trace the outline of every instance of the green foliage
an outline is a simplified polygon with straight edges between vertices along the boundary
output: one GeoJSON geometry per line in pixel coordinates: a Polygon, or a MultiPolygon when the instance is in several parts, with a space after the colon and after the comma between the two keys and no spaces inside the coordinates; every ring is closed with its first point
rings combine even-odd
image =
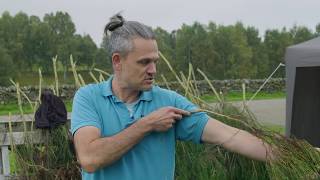
{"type": "Polygon", "coordinates": [[[5,86],[10,84],[8,77],[10,77],[14,78],[15,76],[15,66],[12,59],[10,55],[8,54],[7,49],[3,48],[0,44],[0,65],[1,63],[0,70],[0,86],[5,86]]]}
{"type": "MultiPolygon", "coordinates": [[[[254,100],[269,99],[275,99],[284,98],[286,97],[286,93],[284,92],[270,92],[272,93],[266,92],[261,92],[256,95],[254,99],[254,100]]],[[[227,101],[242,101],[243,99],[243,93],[241,92],[229,92],[226,94],[224,94],[224,99],[227,101]]],[[[217,97],[211,94],[206,94],[201,96],[201,99],[205,100],[207,102],[218,102],[217,97]]],[[[254,93],[252,92],[248,92],[247,91],[246,96],[248,99],[254,95],[254,93]]]]}
{"type": "Polygon", "coordinates": [[[16,168],[17,166],[16,172],[21,178],[26,179],[80,179],[80,170],[77,164],[74,152],[72,152],[72,148],[70,148],[70,138],[68,135],[68,128],[65,124],[54,129],[48,130],[43,130],[42,135],[44,138],[44,144],[38,144],[32,143],[33,141],[31,137],[25,136],[25,141],[28,142],[23,145],[15,147],[13,151],[15,156],[16,168]]]}
{"type": "Polygon", "coordinates": [[[176,61],[172,62],[174,68],[178,71],[183,71],[186,75],[188,68],[188,63],[192,63],[195,69],[199,68],[203,70],[204,72],[208,72],[210,78],[215,77],[212,75],[218,73],[213,69],[212,69],[217,62],[215,57],[217,53],[213,46],[213,42],[208,40],[209,36],[208,32],[206,27],[201,24],[196,22],[192,26],[184,25],[177,31],[176,40],[176,54],[177,52],[176,61]]]}
{"type": "MultiPolygon", "coordinates": [[[[176,43],[175,41],[176,35],[174,30],[171,34],[159,27],[154,30],[157,38],[158,48],[166,55],[164,56],[168,57],[173,60],[176,61],[176,43]]],[[[166,77],[170,80],[171,79],[175,79],[169,74],[168,74],[169,70],[168,72],[167,66],[164,61],[159,61],[159,62],[157,65],[157,70],[163,74],[169,75],[169,76],[166,77]]]]}
{"type": "MultiPolygon", "coordinates": [[[[288,46],[293,44],[293,40],[291,34],[284,28],[283,27],[282,31],[274,30],[267,30],[265,34],[264,40],[264,44],[266,49],[266,53],[268,57],[268,71],[271,72],[277,67],[280,62],[284,63],[285,50],[288,46]]],[[[285,72],[284,69],[280,69],[275,75],[275,77],[284,77],[285,72]]]]}
{"type": "MultiPolygon", "coordinates": [[[[0,115],[8,115],[9,111],[10,112],[14,115],[14,114],[18,114],[20,113],[18,104],[16,103],[18,102],[11,102],[7,104],[0,104],[0,115]]],[[[33,112],[33,111],[29,104],[23,104],[22,107],[23,112],[27,114],[32,114],[33,112]]],[[[70,112],[72,111],[72,103],[71,101],[68,101],[64,102],[66,106],[67,111],[70,112]]]]}
{"type": "Polygon", "coordinates": [[[311,39],[315,37],[315,36],[311,31],[311,30],[306,27],[302,26],[298,26],[294,25],[292,29],[290,31],[291,34],[293,39],[293,43],[296,44],[300,43],[306,40],[307,39],[311,39]]]}
{"type": "MultiPolygon", "coordinates": [[[[75,34],[76,30],[74,23],[72,21],[71,16],[67,13],[59,11],[55,13],[45,14],[43,21],[36,16],[29,16],[22,12],[19,13],[12,17],[8,12],[4,12],[0,18],[0,43],[3,48],[7,50],[7,54],[16,66],[18,72],[22,74],[28,71],[35,71],[40,67],[44,72],[48,72],[52,70],[52,65],[51,58],[58,54],[65,72],[67,71],[67,67],[69,63],[69,58],[70,54],[73,54],[78,64],[89,67],[94,63],[99,62],[97,55],[99,50],[89,35],[83,35],[83,36],[75,34]]],[[[3,78],[9,79],[10,75],[0,76],[3,78]]]]}
{"type": "Polygon", "coordinates": [[[317,35],[320,35],[320,24],[319,22],[316,26],[316,31],[317,35]]]}

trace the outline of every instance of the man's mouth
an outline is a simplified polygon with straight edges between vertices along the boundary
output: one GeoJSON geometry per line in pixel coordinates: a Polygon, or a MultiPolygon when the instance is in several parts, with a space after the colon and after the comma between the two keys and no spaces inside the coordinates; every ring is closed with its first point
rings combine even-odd
{"type": "Polygon", "coordinates": [[[148,84],[153,84],[154,80],[155,79],[151,77],[150,78],[146,78],[145,77],[144,82],[148,84]]]}

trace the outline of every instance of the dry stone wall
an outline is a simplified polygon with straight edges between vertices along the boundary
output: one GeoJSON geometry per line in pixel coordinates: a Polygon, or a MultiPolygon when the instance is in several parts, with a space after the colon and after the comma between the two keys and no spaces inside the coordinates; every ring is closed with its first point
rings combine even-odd
{"type": "MultiPolygon", "coordinates": [[[[212,80],[211,82],[217,91],[227,92],[234,91],[242,91],[242,83],[245,83],[247,92],[254,92],[258,90],[260,86],[264,83],[265,79],[258,79],[254,80],[250,79],[238,79],[234,80],[212,80]]],[[[17,101],[16,94],[16,90],[14,86],[8,87],[0,87],[0,104],[4,104],[17,101]]],[[[285,91],[285,79],[279,78],[274,78],[269,81],[264,87],[261,91],[268,92],[285,91]]],[[[59,87],[60,95],[62,99],[67,100],[71,100],[73,97],[76,90],[76,87],[72,85],[63,85],[59,87]]],[[[35,86],[35,87],[30,86],[21,87],[22,91],[32,100],[36,100],[38,96],[39,88],[35,86]]],[[[212,92],[209,86],[206,81],[197,81],[196,83],[201,94],[207,94],[212,92]]],[[[178,82],[168,82],[170,89],[180,92],[182,92],[181,87],[178,82]]],[[[166,87],[162,82],[159,86],[166,87]]],[[[44,88],[49,88],[48,86],[44,88]]]]}

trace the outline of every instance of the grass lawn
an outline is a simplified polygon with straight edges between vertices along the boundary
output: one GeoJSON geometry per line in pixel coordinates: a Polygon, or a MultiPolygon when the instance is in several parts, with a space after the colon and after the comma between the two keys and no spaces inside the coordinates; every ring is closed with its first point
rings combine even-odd
{"type": "MultiPolygon", "coordinates": [[[[259,92],[255,97],[253,100],[270,99],[279,99],[287,97],[285,92],[280,92],[280,91],[278,92],[270,92],[272,93],[264,92],[259,92]]],[[[242,92],[230,92],[224,96],[224,99],[227,101],[241,101],[243,100],[243,96],[242,92]]],[[[208,102],[217,102],[217,97],[212,94],[208,95],[205,95],[201,96],[202,99],[208,102]]],[[[251,92],[247,92],[246,95],[246,100],[248,100],[255,94],[251,92]]]]}
{"type": "MultiPolygon", "coordinates": [[[[5,105],[1,104],[0,107],[0,115],[8,115],[10,111],[12,115],[13,114],[20,114],[20,112],[19,107],[17,103],[11,103],[7,104],[3,104],[5,105]]],[[[29,104],[24,104],[22,108],[24,113],[24,114],[28,114],[33,113],[31,108],[29,104]]],[[[72,108],[72,102],[70,101],[66,101],[65,104],[68,112],[71,112],[72,108]]]]}
{"type": "Polygon", "coordinates": [[[263,123],[265,124],[262,124],[263,128],[270,130],[274,132],[276,132],[284,135],[285,133],[285,128],[284,126],[267,123],[263,123]]]}
{"type": "Polygon", "coordinates": [[[10,168],[10,173],[13,174],[15,173],[17,169],[16,164],[16,158],[14,153],[10,151],[9,154],[10,168]]]}

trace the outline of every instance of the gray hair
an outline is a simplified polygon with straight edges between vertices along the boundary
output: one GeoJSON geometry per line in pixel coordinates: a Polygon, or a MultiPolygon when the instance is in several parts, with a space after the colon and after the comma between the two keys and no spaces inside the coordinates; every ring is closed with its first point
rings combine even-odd
{"type": "Polygon", "coordinates": [[[132,40],[135,38],[151,39],[155,39],[155,35],[151,28],[139,22],[135,21],[125,21],[123,17],[119,13],[110,18],[110,22],[105,26],[105,30],[104,31],[106,36],[108,36],[108,31],[111,32],[109,39],[108,46],[109,51],[111,55],[114,53],[120,53],[121,56],[126,57],[130,51],[132,51],[134,47],[133,46],[132,40]]]}

